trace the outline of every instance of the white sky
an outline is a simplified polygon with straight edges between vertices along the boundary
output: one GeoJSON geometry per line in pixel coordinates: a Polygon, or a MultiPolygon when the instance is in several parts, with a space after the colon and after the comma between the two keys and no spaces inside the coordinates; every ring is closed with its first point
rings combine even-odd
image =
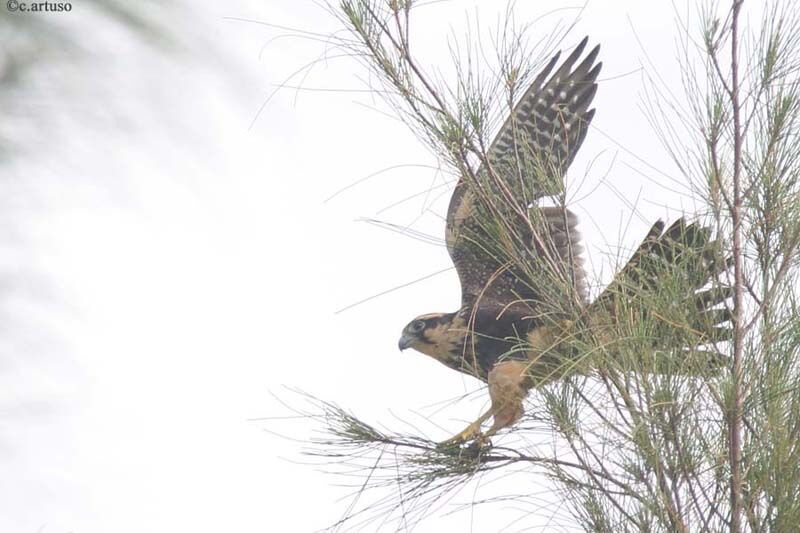
{"type": "MultiPolygon", "coordinates": [[[[171,56],[104,20],[76,0],[72,13],[59,15],[62,26],[78,32],[94,58],[41,68],[38,92],[27,97],[30,116],[46,123],[49,136],[3,169],[4,223],[15,235],[1,266],[26,275],[9,296],[14,318],[3,341],[0,368],[0,531],[58,533],[314,531],[339,519],[348,504],[340,479],[298,463],[300,445],[263,430],[273,430],[304,440],[313,430],[312,424],[250,420],[290,414],[269,393],[294,401],[282,386],[296,387],[348,408],[365,419],[407,432],[395,416],[420,422],[418,412],[431,416],[430,438],[446,438],[478,414],[484,396],[439,410],[435,406],[481,386],[417,353],[396,351],[400,330],[414,315],[456,309],[460,297],[454,270],[335,314],[336,309],[450,266],[447,250],[355,221],[360,217],[376,217],[442,237],[448,193],[432,203],[424,197],[382,210],[402,198],[426,190],[437,177],[430,169],[407,167],[383,173],[325,203],[326,198],[360,178],[394,165],[436,163],[424,147],[397,121],[375,110],[370,94],[352,92],[282,91],[257,112],[277,83],[325,51],[322,43],[277,36],[286,33],[258,24],[225,20],[226,15],[325,33],[337,30],[336,22],[312,1],[195,2],[160,22],[174,31],[184,50],[171,56]]],[[[576,205],[591,266],[598,274],[617,245],[631,248],[656,218],[676,215],[692,206],[660,185],[667,182],[641,162],[677,174],[640,109],[645,51],[661,76],[679,91],[672,2],[590,0],[564,46],[571,47],[585,35],[601,46],[602,71],[593,126],[570,175],[595,191],[576,205]],[[640,217],[631,217],[630,204],[638,199],[640,217]]],[[[426,65],[448,71],[447,36],[463,34],[467,16],[486,30],[493,29],[504,2],[450,1],[420,9],[431,17],[415,49],[426,65]]],[[[431,518],[414,531],[496,531],[519,515],[503,506],[431,518]]],[[[291,84],[309,88],[364,89],[365,71],[351,60],[331,58],[291,84]]],[[[466,490],[452,501],[458,504],[499,493],[547,490],[544,479],[518,476],[498,486],[466,490]]],[[[518,2],[517,21],[533,21],[565,2],[518,2]]],[[[571,21],[578,11],[566,9],[537,21],[531,35],[544,36],[560,20],[571,21]]],[[[509,532],[546,522],[533,518],[510,527],[509,532]]],[[[544,519],[564,510],[542,509],[544,519]]]]}

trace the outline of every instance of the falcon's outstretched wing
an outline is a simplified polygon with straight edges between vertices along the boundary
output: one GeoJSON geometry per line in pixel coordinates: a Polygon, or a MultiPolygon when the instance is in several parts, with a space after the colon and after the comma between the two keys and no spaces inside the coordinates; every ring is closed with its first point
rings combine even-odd
{"type": "Polygon", "coordinates": [[[549,298],[545,290],[560,291],[561,300],[568,300],[570,291],[584,304],[586,299],[585,275],[581,264],[577,217],[566,209],[557,207],[541,208],[533,206],[533,202],[543,197],[561,194],[564,188],[563,176],[583,141],[595,110],[588,110],[597,88],[596,79],[603,63],[594,64],[600,50],[598,45],[578,64],[587,43],[586,37],[554,73],[561,52],[555,55],[537,76],[518,102],[498,133],[477,173],[466,172],[456,186],[447,214],[447,247],[460,277],[463,306],[470,306],[480,299],[480,303],[505,307],[511,304],[529,305],[549,298]],[[541,283],[531,283],[532,275],[538,273],[544,276],[541,283]],[[568,285],[556,283],[555,278],[564,280],[568,285]]]}

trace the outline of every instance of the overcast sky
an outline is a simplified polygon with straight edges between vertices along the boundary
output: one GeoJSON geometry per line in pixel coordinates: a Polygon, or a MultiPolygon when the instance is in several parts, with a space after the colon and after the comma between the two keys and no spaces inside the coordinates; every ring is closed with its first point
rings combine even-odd
{"type": "MultiPolygon", "coordinates": [[[[202,1],[157,14],[160,25],[177,44],[169,51],[74,0],[72,13],[13,15],[58,17],[58,26],[76,34],[89,55],[41,60],[19,100],[13,131],[34,131],[25,148],[0,165],[5,239],[2,268],[7,273],[0,373],[0,531],[58,533],[313,531],[331,524],[344,514],[350,489],[335,485],[344,481],[303,464],[299,443],[275,436],[271,430],[303,441],[315,431],[312,423],[253,420],[290,414],[274,397],[297,401],[284,387],[295,387],[350,409],[364,419],[397,431],[409,431],[399,418],[423,425],[432,439],[445,439],[478,414],[486,397],[481,393],[464,402],[445,403],[482,385],[418,354],[396,351],[400,329],[417,314],[456,310],[460,297],[456,273],[450,270],[337,313],[339,309],[451,266],[445,248],[356,221],[363,217],[377,218],[442,238],[449,188],[441,187],[399,203],[444,181],[427,149],[365,89],[368,74],[351,59],[332,57],[297,78],[292,73],[332,51],[319,41],[297,38],[258,22],[328,34],[341,28],[312,0],[202,1]],[[272,91],[283,81],[301,90],[272,91]],[[386,168],[356,187],[343,188],[386,168]]],[[[641,109],[645,73],[662,78],[673,90],[681,91],[676,46],[679,33],[672,1],[592,0],[580,12],[557,1],[519,2],[515,10],[518,23],[535,21],[531,35],[536,38],[579,18],[562,45],[569,49],[587,34],[603,62],[592,129],[570,171],[570,180],[583,183],[575,203],[594,281],[607,280],[619,248],[631,249],[656,219],[692,212],[691,201],[674,192],[668,177],[680,178],[641,109]]],[[[502,2],[449,1],[421,7],[415,52],[427,68],[449,72],[448,37],[463,36],[467,23],[491,33],[505,7],[502,2]]],[[[519,516],[518,510],[497,506],[446,516],[447,506],[414,531],[497,531],[519,516]]],[[[454,505],[505,492],[547,492],[545,479],[515,475],[498,485],[471,487],[451,500],[454,505]]],[[[536,526],[567,512],[555,505],[507,530],[536,526]]]]}

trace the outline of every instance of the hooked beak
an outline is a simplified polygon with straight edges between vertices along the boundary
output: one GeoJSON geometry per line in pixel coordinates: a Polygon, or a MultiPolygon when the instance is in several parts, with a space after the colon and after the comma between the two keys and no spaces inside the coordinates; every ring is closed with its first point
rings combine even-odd
{"type": "Polygon", "coordinates": [[[401,337],[398,343],[398,346],[401,352],[402,351],[410,347],[414,342],[414,338],[404,333],[401,337]]]}

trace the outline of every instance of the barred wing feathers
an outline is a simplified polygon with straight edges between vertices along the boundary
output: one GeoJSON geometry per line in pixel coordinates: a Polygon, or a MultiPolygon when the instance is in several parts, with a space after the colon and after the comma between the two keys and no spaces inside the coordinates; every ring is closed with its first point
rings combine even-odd
{"type": "Polygon", "coordinates": [[[582,264],[576,216],[568,210],[558,207],[539,208],[532,205],[537,199],[560,194],[564,188],[563,176],[581,146],[594,113],[589,107],[597,89],[596,82],[602,63],[594,64],[600,50],[598,45],[575,67],[587,44],[586,37],[557,69],[560,52],[553,57],[524,93],[499,131],[477,173],[464,175],[457,184],[448,209],[446,238],[447,246],[460,278],[463,306],[471,306],[477,301],[502,307],[524,303],[527,308],[551,298],[566,300],[571,290],[580,302],[587,303],[586,278],[582,264]],[[543,273],[542,282],[531,283],[531,273],[543,273]],[[553,290],[558,294],[545,294],[546,290],[553,290]]]}

